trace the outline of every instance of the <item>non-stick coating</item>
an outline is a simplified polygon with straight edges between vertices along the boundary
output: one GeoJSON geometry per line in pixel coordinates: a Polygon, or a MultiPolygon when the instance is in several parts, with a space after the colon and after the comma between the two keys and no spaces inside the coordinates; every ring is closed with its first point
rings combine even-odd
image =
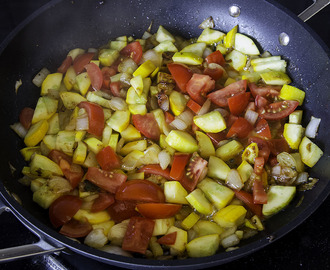
{"type": "Polygon", "coordinates": [[[209,0],[197,1],[126,1],[80,1],[54,1],[24,23],[24,27],[16,33],[12,40],[8,39],[1,47],[0,66],[1,93],[0,106],[0,122],[3,129],[0,135],[2,153],[0,165],[1,192],[7,201],[30,227],[34,227],[49,238],[64,244],[77,252],[104,262],[124,267],[135,268],[143,266],[153,268],[157,266],[166,268],[170,266],[183,269],[209,267],[227,262],[252,252],[268,244],[270,236],[277,238],[287,233],[309,216],[322,202],[330,192],[329,144],[327,126],[326,122],[329,117],[330,82],[328,49],[320,43],[307,27],[272,4],[264,1],[234,1],[241,9],[241,15],[235,19],[228,14],[228,8],[234,2],[209,0]],[[311,115],[322,118],[322,122],[316,142],[325,152],[324,156],[311,171],[311,175],[321,179],[314,190],[301,194],[300,192],[289,208],[270,219],[266,230],[250,240],[243,242],[240,249],[227,253],[220,253],[210,258],[164,261],[148,260],[123,257],[104,253],[74,242],[60,235],[51,229],[46,212],[32,202],[32,195],[28,188],[22,186],[16,181],[20,176],[20,170],[24,163],[18,152],[23,146],[22,141],[10,130],[9,125],[17,121],[20,110],[26,106],[35,106],[39,91],[30,81],[43,66],[54,72],[70,49],[77,47],[88,48],[107,43],[109,39],[122,35],[133,35],[139,38],[153,21],[153,32],[160,25],[164,25],[170,31],[185,37],[198,36],[201,31],[197,26],[208,16],[213,16],[217,28],[227,33],[234,25],[239,24],[239,31],[256,39],[262,48],[276,55],[283,55],[289,64],[288,71],[296,86],[306,90],[306,101],[304,107],[304,124],[308,121],[311,115]],[[278,35],[285,31],[290,37],[289,46],[281,46],[278,41],[278,35]],[[9,196],[5,188],[19,196],[23,203],[23,208],[9,196]],[[14,88],[15,82],[20,79],[24,82],[16,94],[14,88]],[[10,164],[19,170],[14,172],[10,171],[10,164]],[[303,195],[303,200],[299,207],[295,207],[303,195]]]}

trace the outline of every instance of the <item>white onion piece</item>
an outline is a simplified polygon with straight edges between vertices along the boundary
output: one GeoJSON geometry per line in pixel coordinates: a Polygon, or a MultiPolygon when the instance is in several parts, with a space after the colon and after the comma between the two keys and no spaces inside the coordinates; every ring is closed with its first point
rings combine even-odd
{"type": "Polygon", "coordinates": [[[171,157],[169,153],[165,150],[162,150],[158,155],[159,163],[162,169],[165,170],[167,168],[171,161],[171,157]]]}
{"type": "Polygon", "coordinates": [[[137,68],[138,67],[134,60],[131,58],[127,58],[121,62],[118,66],[118,70],[120,73],[124,73],[133,74],[133,73],[137,68]]]}
{"type": "Polygon", "coordinates": [[[100,248],[104,246],[109,240],[108,240],[107,236],[105,236],[102,228],[96,228],[98,229],[93,229],[85,238],[83,243],[94,248],[100,248]]]}
{"type": "Polygon", "coordinates": [[[321,120],[320,118],[316,118],[312,116],[310,121],[306,128],[305,133],[306,136],[310,138],[314,138],[316,137],[318,128],[321,120]]]}
{"type": "Polygon", "coordinates": [[[245,116],[244,116],[247,121],[252,125],[254,125],[255,124],[257,120],[259,115],[258,113],[254,111],[249,109],[249,110],[246,111],[245,116]]]}
{"type": "Polygon", "coordinates": [[[42,68],[37,75],[33,78],[32,82],[38,87],[41,87],[42,83],[47,76],[47,75],[51,73],[50,72],[47,68],[42,68]]]}
{"type": "Polygon", "coordinates": [[[306,183],[308,180],[308,176],[309,176],[307,172],[301,172],[298,176],[295,182],[295,184],[299,185],[298,184],[306,183]]]}
{"type": "Polygon", "coordinates": [[[228,173],[226,179],[226,184],[230,187],[237,190],[240,190],[244,185],[238,172],[236,169],[231,169],[228,173]]]}
{"type": "Polygon", "coordinates": [[[225,117],[229,116],[229,113],[226,109],[220,108],[216,108],[215,111],[219,111],[222,116],[222,117],[227,118],[225,117]]]}
{"type": "Polygon", "coordinates": [[[147,51],[143,54],[140,64],[141,63],[147,62],[145,61],[150,60],[156,67],[160,67],[162,63],[163,57],[162,59],[162,54],[155,51],[156,50],[151,49],[147,51]]]}
{"type": "Polygon", "coordinates": [[[174,119],[170,124],[170,125],[179,130],[183,130],[187,129],[188,125],[182,120],[178,118],[174,119]]]}
{"type": "Polygon", "coordinates": [[[19,137],[24,138],[26,136],[27,132],[27,131],[20,122],[17,122],[15,123],[11,125],[10,124],[11,129],[15,131],[18,135],[19,137]]]}
{"type": "Polygon", "coordinates": [[[120,152],[125,143],[125,139],[123,138],[121,138],[118,142],[117,144],[116,151],[118,154],[120,152]]]}
{"type": "Polygon", "coordinates": [[[190,110],[186,110],[179,115],[176,117],[178,118],[185,122],[187,126],[190,126],[193,120],[194,115],[190,110]]]}
{"type": "Polygon", "coordinates": [[[16,80],[15,87],[15,91],[17,94],[18,89],[22,84],[22,80],[21,79],[17,81],[16,80]]]}
{"type": "Polygon", "coordinates": [[[279,165],[277,165],[273,167],[272,170],[271,174],[274,176],[280,176],[281,172],[281,166],[279,165]]]}
{"type": "Polygon", "coordinates": [[[221,241],[221,243],[224,248],[228,248],[236,245],[239,244],[240,241],[237,235],[235,234],[233,234],[225,238],[221,241]]]}
{"type": "Polygon", "coordinates": [[[80,108],[82,109],[79,109],[77,119],[76,117],[76,122],[75,129],[78,130],[88,130],[89,127],[89,123],[88,114],[87,114],[85,109],[84,108],[80,108]]]}
{"type": "Polygon", "coordinates": [[[203,57],[204,59],[213,52],[211,48],[208,47],[207,46],[203,52],[203,57]]]}
{"type": "Polygon", "coordinates": [[[211,104],[211,100],[209,99],[207,99],[202,106],[197,115],[201,115],[205,114],[209,111],[211,104]]]}
{"type": "Polygon", "coordinates": [[[284,167],[295,168],[296,166],[296,161],[289,153],[285,152],[281,152],[281,153],[277,155],[277,161],[278,161],[280,166],[284,167]]]}
{"type": "Polygon", "coordinates": [[[152,36],[152,34],[146,31],[145,31],[141,39],[144,39],[145,40],[152,36]]]}
{"type": "Polygon", "coordinates": [[[128,252],[125,251],[121,248],[117,246],[107,245],[106,245],[99,249],[105,252],[106,252],[114,254],[128,257],[132,257],[132,255],[128,252]]]}
{"type": "Polygon", "coordinates": [[[118,97],[114,97],[109,101],[110,107],[111,109],[117,111],[115,110],[119,110],[122,111],[127,110],[127,103],[122,98],[118,97]]]}
{"type": "Polygon", "coordinates": [[[213,17],[211,16],[209,17],[202,22],[198,27],[201,29],[210,28],[214,28],[215,24],[214,23],[213,17]]]}

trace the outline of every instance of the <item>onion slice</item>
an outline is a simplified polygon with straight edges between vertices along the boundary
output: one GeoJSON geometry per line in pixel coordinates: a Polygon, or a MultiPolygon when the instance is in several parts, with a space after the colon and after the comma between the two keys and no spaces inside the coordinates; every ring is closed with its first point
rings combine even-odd
{"type": "Polygon", "coordinates": [[[316,137],[318,128],[320,124],[321,119],[312,116],[310,121],[306,128],[305,135],[310,138],[314,138],[316,137]]]}

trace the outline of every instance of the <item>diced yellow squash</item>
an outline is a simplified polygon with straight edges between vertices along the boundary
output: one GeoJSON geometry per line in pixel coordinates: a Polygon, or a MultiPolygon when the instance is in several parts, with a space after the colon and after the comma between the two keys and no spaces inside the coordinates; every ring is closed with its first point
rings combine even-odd
{"type": "Polygon", "coordinates": [[[26,147],[21,149],[20,152],[24,158],[25,161],[29,161],[31,158],[31,156],[35,153],[41,154],[40,153],[40,146],[35,146],[33,147],[26,147]]]}
{"type": "Polygon", "coordinates": [[[145,140],[139,140],[137,141],[129,142],[122,147],[120,151],[120,154],[124,156],[125,156],[130,153],[130,152],[134,150],[143,151],[147,148],[147,141],[145,140]]]}
{"type": "Polygon", "coordinates": [[[172,217],[170,218],[160,219],[156,219],[154,220],[155,222],[153,233],[152,235],[155,236],[157,236],[166,234],[169,229],[169,228],[173,226],[175,221],[174,217],[172,217]]]}
{"type": "Polygon", "coordinates": [[[130,122],[130,112],[127,110],[123,111],[115,111],[115,113],[111,116],[107,122],[108,125],[114,130],[120,133],[121,132],[127,128],[130,122]]]}
{"type": "Polygon", "coordinates": [[[108,145],[112,147],[114,149],[118,148],[117,147],[117,145],[119,138],[119,134],[117,133],[112,133],[110,137],[108,145]]]}
{"type": "Polygon", "coordinates": [[[157,122],[160,129],[161,133],[164,133],[164,130],[169,127],[167,127],[167,124],[165,120],[165,116],[163,110],[159,109],[156,109],[150,112],[154,115],[155,119],[157,122]]]}
{"type": "Polygon", "coordinates": [[[86,139],[85,138],[84,143],[86,143],[88,148],[89,149],[95,154],[96,154],[101,150],[105,147],[104,146],[102,142],[94,137],[90,137],[86,139]]]}
{"type": "Polygon", "coordinates": [[[216,50],[220,51],[223,55],[226,55],[228,51],[228,50],[224,45],[223,43],[218,43],[216,47],[216,50]]]}
{"type": "Polygon", "coordinates": [[[172,34],[168,31],[167,31],[161,24],[158,28],[156,35],[156,40],[160,43],[164,41],[168,41],[175,42],[175,39],[172,34]]]}
{"type": "Polygon", "coordinates": [[[61,92],[60,95],[62,101],[65,108],[70,109],[68,110],[73,110],[79,103],[83,101],[87,101],[88,100],[81,95],[77,93],[73,92],[61,92]]]}
{"type": "Polygon", "coordinates": [[[301,141],[303,137],[304,133],[304,128],[299,124],[294,124],[286,123],[284,126],[283,135],[286,140],[291,148],[294,149],[298,149],[301,141]]]}
{"type": "Polygon", "coordinates": [[[110,230],[115,224],[116,223],[112,220],[110,220],[100,223],[94,224],[92,225],[93,229],[102,229],[104,234],[104,235],[108,236],[108,234],[110,230]]]}
{"type": "Polygon", "coordinates": [[[56,140],[57,136],[55,135],[45,135],[43,139],[43,143],[46,145],[49,150],[52,150],[56,148],[56,140]]]}
{"type": "Polygon", "coordinates": [[[179,181],[167,181],[164,183],[164,187],[165,201],[169,203],[186,204],[188,204],[188,200],[187,202],[186,197],[188,194],[188,193],[184,188],[179,181]]]}
{"type": "Polygon", "coordinates": [[[131,124],[130,123],[126,129],[125,129],[120,133],[122,138],[124,138],[125,141],[133,141],[141,138],[141,133],[131,124]]]}
{"type": "Polygon", "coordinates": [[[301,124],[302,117],[303,115],[303,111],[301,110],[295,110],[294,112],[289,115],[289,123],[292,124],[301,124]]]}
{"type": "Polygon", "coordinates": [[[244,184],[248,179],[249,179],[254,170],[252,166],[245,160],[243,160],[241,164],[238,166],[237,170],[244,184]]]}
{"type": "Polygon", "coordinates": [[[24,139],[24,142],[26,146],[31,147],[35,146],[43,139],[46,134],[48,130],[49,125],[47,121],[48,120],[42,120],[32,125],[28,131],[24,139]]]}
{"type": "Polygon", "coordinates": [[[73,162],[80,165],[83,165],[87,156],[87,147],[85,143],[81,141],[79,141],[75,150],[74,149],[73,158],[73,162]]]}
{"type": "Polygon", "coordinates": [[[93,213],[89,211],[83,209],[79,209],[77,213],[73,216],[73,218],[79,221],[86,221],[86,220],[91,224],[97,224],[105,222],[110,220],[110,217],[107,211],[101,211],[93,213]]]}
{"type": "Polygon", "coordinates": [[[199,237],[201,236],[213,234],[217,234],[219,235],[223,233],[224,231],[224,229],[220,227],[217,223],[207,220],[199,220],[193,227],[193,229],[197,234],[199,237]]]}
{"type": "Polygon", "coordinates": [[[187,202],[188,201],[190,205],[200,213],[205,215],[209,215],[212,214],[213,210],[214,210],[211,203],[207,200],[202,190],[198,188],[187,195],[186,197],[187,202]]]}
{"type": "Polygon", "coordinates": [[[228,77],[228,78],[225,82],[224,87],[228,86],[230,84],[236,82],[236,80],[230,77],[228,77]]]}
{"type": "Polygon", "coordinates": [[[195,139],[188,133],[183,131],[177,130],[172,130],[168,135],[165,140],[168,144],[170,146],[176,150],[180,152],[187,153],[192,153],[198,151],[198,145],[195,139]]]}
{"type": "Polygon", "coordinates": [[[235,36],[234,49],[244,54],[251,55],[259,55],[260,53],[258,48],[255,44],[253,40],[245,35],[244,35],[240,33],[236,33],[235,36]]]}
{"type": "Polygon", "coordinates": [[[175,45],[174,45],[172,41],[166,40],[168,41],[164,41],[160,43],[155,47],[152,49],[154,50],[158,53],[169,52],[177,52],[178,50],[175,45]]]}
{"type": "Polygon", "coordinates": [[[176,240],[174,244],[168,246],[179,252],[184,252],[186,248],[186,246],[188,239],[188,235],[186,231],[174,226],[172,226],[168,229],[167,234],[169,234],[175,232],[177,232],[176,240]]]}
{"type": "Polygon", "coordinates": [[[131,86],[134,88],[138,95],[141,95],[143,91],[143,80],[141,75],[136,75],[138,76],[133,77],[130,81],[131,86]]]}
{"type": "Polygon", "coordinates": [[[187,252],[189,257],[202,257],[211,256],[215,254],[219,248],[220,242],[220,236],[217,234],[209,234],[211,235],[207,235],[195,238],[187,244],[187,248],[186,246],[187,252]]]}
{"type": "Polygon", "coordinates": [[[86,131],[76,131],[75,134],[75,141],[78,142],[83,140],[86,134],[86,131]]]}
{"type": "Polygon", "coordinates": [[[203,158],[207,158],[215,155],[215,149],[211,140],[206,134],[200,131],[196,131],[196,138],[198,142],[199,152],[200,156],[203,158]]]}
{"type": "Polygon", "coordinates": [[[88,72],[83,72],[76,76],[75,80],[76,82],[75,84],[77,89],[81,94],[82,95],[84,96],[87,92],[91,84],[91,81],[87,73],[88,72]]]}
{"type": "MultiPolygon", "coordinates": [[[[134,77],[141,76],[143,78],[145,78],[149,76],[156,68],[152,61],[148,60],[147,60],[136,69],[133,74],[134,77]]],[[[142,89],[141,91],[140,95],[142,93],[142,89]]],[[[142,82],[143,84],[143,81],[142,82]]],[[[143,85],[142,86],[143,88],[143,85]]]]}
{"type": "Polygon", "coordinates": [[[111,244],[111,245],[120,246],[121,246],[129,223],[129,219],[128,219],[116,224],[110,228],[108,235],[108,239],[110,240],[111,244]]]}
{"type": "Polygon", "coordinates": [[[74,131],[66,130],[62,130],[61,132],[60,130],[56,136],[56,149],[59,150],[60,150],[69,155],[72,156],[74,148],[76,141],[75,142],[76,132],[74,131]]]}
{"type": "Polygon", "coordinates": [[[222,40],[225,35],[226,34],[220,31],[208,28],[205,28],[199,37],[198,36],[197,42],[203,42],[209,45],[211,45],[217,43],[222,40]]]}
{"type": "Polygon", "coordinates": [[[227,34],[224,38],[224,45],[226,48],[230,48],[234,46],[235,42],[235,36],[237,32],[238,28],[238,25],[237,25],[233,27],[227,34]]]}
{"type": "Polygon", "coordinates": [[[145,175],[144,172],[141,172],[137,173],[128,173],[127,176],[127,180],[140,179],[145,179],[145,175]]]}
{"type": "Polygon", "coordinates": [[[323,155],[323,151],[314,143],[311,140],[305,136],[302,140],[299,147],[299,152],[303,163],[310,167],[313,167],[323,155]]]}
{"type": "Polygon", "coordinates": [[[33,193],[43,186],[47,181],[46,179],[42,178],[38,178],[31,180],[31,184],[30,186],[31,190],[33,193]]]}
{"type": "Polygon", "coordinates": [[[251,220],[256,227],[257,227],[258,231],[260,231],[264,230],[264,226],[261,221],[259,217],[256,215],[254,215],[251,219],[251,220]]]}
{"type": "Polygon", "coordinates": [[[259,154],[259,149],[257,144],[256,143],[252,143],[248,145],[243,152],[242,156],[242,160],[245,161],[249,162],[250,164],[254,164],[255,160],[255,158],[257,158],[259,154]]]}
{"type": "Polygon", "coordinates": [[[136,114],[145,115],[147,113],[147,109],[146,105],[142,104],[129,104],[128,107],[129,110],[132,115],[136,114]]]}
{"type": "Polygon", "coordinates": [[[107,99],[100,96],[95,92],[93,91],[89,91],[86,96],[87,100],[90,102],[95,103],[101,106],[101,107],[111,109],[110,100],[107,99]]]}
{"type": "Polygon", "coordinates": [[[203,58],[191,52],[176,52],[173,56],[172,58],[174,62],[177,62],[189,65],[201,65],[203,62],[203,58]]]}
{"type": "Polygon", "coordinates": [[[31,160],[31,161],[30,165],[31,173],[34,174],[38,175],[38,171],[40,173],[42,177],[49,177],[52,175],[58,175],[62,177],[63,173],[58,164],[54,162],[45,156],[35,153],[31,160]]]}
{"type": "Polygon", "coordinates": [[[138,95],[133,87],[130,87],[127,92],[126,99],[126,103],[129,104],[140,104],[144,105],[147,103],[148,99],[148,95],[150,88],[151,83],[151,79],[148,77],[147,78],[143,78],[143,89],[142,94],[138,95]]]}
{"type": "Polygon", "coordinates": [[[157,239],[154,235],[153,238],[152,236],[149,242],[149,247],[152,252],[154,257],[156,258],[163,255],[163,250],[161,246],[157,241],[157,239]]]}
{"type": "Polygon", "coordinates": [[[244,148],[242,145],[242,144],[235,140],[233,140],[219,147],[216,151],[216,156],[221,158],[222,160],[227,161],[233,158],[239,154],[244,148]]]}
{"type": "Polygon", "coordinates": [[[304,167],[304,163],[302,161],[300,153],[299,152],[297,153],[291,153],[291,155],[295,160],[296,165],[296,169],[298,173],[303,172],[305,171],[304,167]]]}
{"type": "Polygon", "coordinates": [[[134,170],[137,166],[138,167],[140,160],[144,157],[144,153],[141,151],[137,150],[133,150],[122,159],[122,168],[128,171],[134,170]]]}
{"type": "Polygon", "coordinates": [[[194,116],[193,120],[196,125],[202,130],[206,132],[216,133],[226,129],[226,122],[219,111],[214,111],[201,115],[194,116]]]}
{"type": "Polygon", "coordinates": [[[60,88],[63,76],[63,74],[61,73],[51,73],[53,74],[48,74],[44,81],[43,82],[41,88],[41,95],[43,96],[47,94],[50,89],[54,90],[58,90],[60,88]]]}
{"type": "Polygon", "coordinates": [[[225,180],[227,177],[228,172],[229,174],[230,168],[223,160],[219,158],[214,156],[210,156],[208,164],[208,169],[207,176],[212,177],[210,178],[225,180]]]}
{"type": "Polygon", "coordinates": [[[159,144],[162,149],[166,149],[171,155],[175,155],[174,154],[176,150],[170,146],[168,144],[166,141],[166,135],[162,134],[160,136],[159,144]]]}
{"type": "Polygon", "coordinates": [[[268,71],[270,72],[261,73],[260,75],[263,80],[266,84],[273,85],[280,85],[289,84],[291,83],[291,79],[290,78],[286,73],[279,71],[268,71]]]}
{"type": "Polygon", "coordinates": [[[67,55],[67,56],[71,56],[73,61],[78,55],[85,53],[85,50],[80,48],[76,48],[74,49],[73,49],[70,51],[69,52],[67,55]]]}
{"type": "Polygon", "coordinates": [[[110,49],[118,50],[119,51],[123,49],[127,44],[127,41],[117,40],[113,41],[110,41],[110,49]]]}
{"type": "Polygon", "coordinates": [[[114,49],[102,49],[100,52],[99,57],[100,58],[98,58],[102,66],[110,66],[116,61],[119,56],[119,51],[114,49]]]}
{"type": "Polygon", "coordinates": [[[71,91],[73,87],[76,82],[76,77],[77,75],[73,67],[74,66],[70,66],[66,72],[64,77],[63,82],[67,90],[71,91]]]}
{"type": "Polygon", "coordinates": [[[96,156],[92,151],[89,151],[84,162],[83,166],[87,168],[92,167],[97,167],[99,165],[97,161],[96,156]]]}
{"type": "Polygon", "coordinates": [[[43,96],[39,98],[36,106],[34,112],[32,120],[32,122],[30,123],[34,124],[40,121],[41,120],[47,120],[49,119],[56,113],[58,105],[58,100],[51,98],[47,96],[43,96]]]}
{"type": "Polygon", "coordinates": [[[246,66],[247,58],[248,57],[244,54],[236,50],[232,50],[231,52],[227,54],[225,58],[229,63],[235,70],[240,71],[246,66]]]}
{"type": "Polygon", "coordinates": [[[217,212],[213,217],[214,221],[222,227],[227,228],[231,227],[238,226],[244,223],[245,218],[247,211],[243,206],[239,205],[229,205],[217,212]]]}
{"type": "Polygon", "coordinates": [[[286,85],[283,85],[280,92],[279,97],[280,98],[284,100],[295,100],[299,101],[299,105],[302,105],[305,97],[305,92],[293,86],[285,84],[286,85]]]}
{"type": "Polygon", "coordinates": [[[170,107],[173,113],[177,116],[181,114],[185,109],[186,108],[187,100],[184,96],[184,95],[177,91],[172,91],[172,92],[169,97],[169,99],[170,107]]]}
{"type": "Polygon", "coordinates": [[[102,144],[103,142],[104,146],[107,146],[109,143],[112,132],[112,128],[110,126],[106,125],[105,125],[103,130],[102,137],[102,144]]]}
{"type": "Polygon", "coordinates": [[[49,126],[47,133],[47,134],[51,135],[55,135],[56,134],[60,131],[59,119],[59,115],[60,114],[56,113],[48,120],[49,126]]]}
{"type": "Polygon", "coordinates": [[[194,54],[200,57],[202,57],[205,49],[206,47],[206,43],[202,42],[198,42],[200,43],[196,43],[190,44],[184,47],[181,51],[182,52],[189,52],[194,54]]]}
{"type": "Polygon", "coordinates": [[[188,230],[192,228],[197,222],[200,218],[200,216],[194,212],[190,213],[181,223],[181,226],[186,230],[188,230]]]}
{"type": "Polygon", "coordinates": [[[247,219],[245,219],[244,225],[248,228],[252,229],[257,230],[257,228],[255,224],[253,224],[253,222],[251,220],[247,219]]]}

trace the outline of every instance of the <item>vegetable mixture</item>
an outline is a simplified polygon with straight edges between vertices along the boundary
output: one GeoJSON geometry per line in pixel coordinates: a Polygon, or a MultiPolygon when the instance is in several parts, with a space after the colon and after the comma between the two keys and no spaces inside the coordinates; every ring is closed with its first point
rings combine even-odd
{"type": "Polygon", "coordinates": [[[306,190],[316,183],[316,179],[310,178],[304,166],[313,167],[323,153],[311,139],[315,137],[320,120],[314,117],[306,131],[301,122],[303,111],[298,107],[303,104],[305,92],[291,85],[291,80],[286,73],[286,61],[267,52],[261,53],[252,39],[238,32],[238,25],[226,34],[214,28],[211,17],[200,26],[205,26],[199,37],[186,40],[170,33],[161,25],[155,34],[146,31],[140,40],[122,35],[98,49],[72,49],[56,72],[51,74],[45,67],[33,80],[34,84],[42,88],[35,109],[24,107],[19,117],[20,121],[11,127],[24,139],[26,147],[20,151],[29,165],[22,169],[23,176],[20,182],[31,187],[34,202],[48,210],[51,223],[63,235],[79,239],[89,246],[113,253],[159,259],[209,256],[221,251],[228,251],[238,248],[239,242],[264,230],[264,220],[285,208],[295,196],[297,188],[306,190]]]}

